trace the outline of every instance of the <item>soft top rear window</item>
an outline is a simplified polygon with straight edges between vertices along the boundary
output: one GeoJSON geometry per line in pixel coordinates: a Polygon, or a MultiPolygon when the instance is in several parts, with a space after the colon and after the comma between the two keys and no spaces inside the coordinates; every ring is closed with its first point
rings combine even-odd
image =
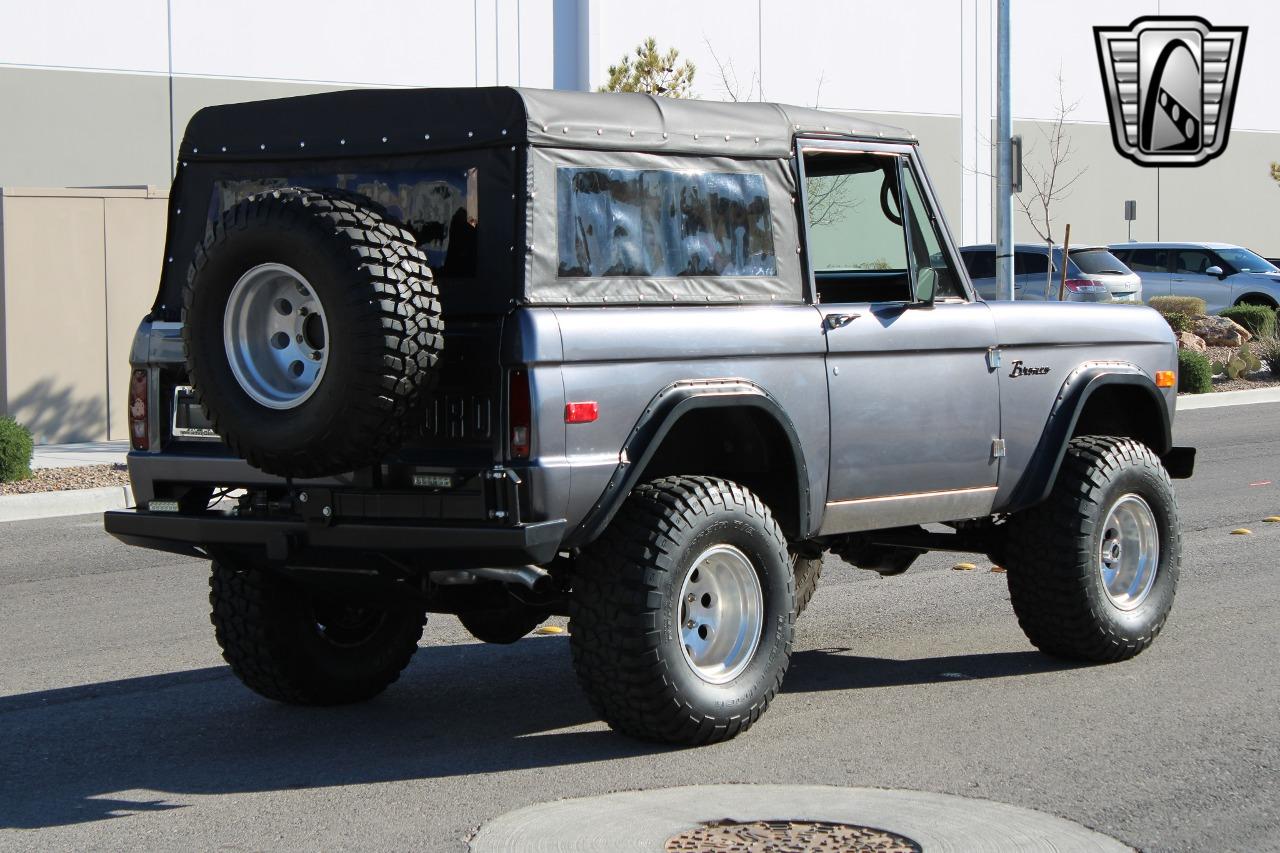
{"type": "Polygon", "coordinates": [[[773,276],[777,269],[767,191],[763,177],[757,174],[651,169],[588,168],[559,167],[557,173],[558,276],[568,278],[606,277],[773,276]]]}
{"type": "Polygon", "coordinates": [[[251,195],[277,188],[299,186],[317,189],[338,189],[369,200],[384,209],[391,218],[414,233],[418,246],[427,256],[429,265],[437,278],[475,277],[479,235],[478,169],[474,168],[452,168],[448,169],[286,174],[261,177],[216,180],[210,197],[208,215],[210,223],[251,195]]]}
{"type": "Polygon", "coordinates": [[[1101,248],[1094,249],[1074,250],[1069,251],[1069,259],[1085,274],[1127,274],[1131,271],[1109,250],[1101,248]]]}

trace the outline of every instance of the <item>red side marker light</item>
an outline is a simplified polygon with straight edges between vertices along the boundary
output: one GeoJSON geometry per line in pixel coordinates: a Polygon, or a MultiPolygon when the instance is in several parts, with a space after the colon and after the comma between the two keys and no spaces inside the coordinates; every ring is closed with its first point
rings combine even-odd
{"type": "Polygon", "coordinates": [[[588,423],[596,421],[599,415],[598,403],[594,401],[572,402],[566,404],[564,418],[566,423],[588,423]]]}

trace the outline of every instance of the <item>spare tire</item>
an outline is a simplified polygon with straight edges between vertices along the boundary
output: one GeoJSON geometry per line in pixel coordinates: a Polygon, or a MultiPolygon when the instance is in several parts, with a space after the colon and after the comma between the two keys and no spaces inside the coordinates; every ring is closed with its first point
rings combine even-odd
{"type": "Polygon", "coordinates": [[[266,473],[299,478],[328,476],[370,465],[399,445],[416,420],[418,394],[430,380],[442,346],[442,325],[436,288],[425,255],[416,247],[414,237],[365,200],[339,192],[286,188],[250,196],[223,214],[196,252],[184,293],[183,332],[190,381],[215,430],[235,453],[266,473]]]}

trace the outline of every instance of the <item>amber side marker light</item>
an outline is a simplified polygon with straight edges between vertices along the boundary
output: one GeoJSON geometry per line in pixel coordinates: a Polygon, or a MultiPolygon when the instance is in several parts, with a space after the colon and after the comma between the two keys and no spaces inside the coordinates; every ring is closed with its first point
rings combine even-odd
{"type": "Polygon", "coordinates": [[[1176,382],[1176,373],[1173,371],[1166,370],[1164,371],[1157,371],[1155,375],[1155,379],[1157,387],[1162,388],[1171,388],[1175,386],[1176,382]]]}

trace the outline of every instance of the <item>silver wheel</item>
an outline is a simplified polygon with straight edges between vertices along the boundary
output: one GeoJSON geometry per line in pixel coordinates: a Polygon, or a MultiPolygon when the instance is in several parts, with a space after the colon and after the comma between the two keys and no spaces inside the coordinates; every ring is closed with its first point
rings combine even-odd
{"type": "Polygon", "coordinates": [[[1099,569],[1107,595],[1112,605],[1121,610],[1127,611],[1135,609],[1147,598],[1155,581],[1160,555],[1160,544],[1156,519],[1150,507],[1142,497],[1130,493],[1122,496],[1114,503],[1103,526],[1099,546],[1099,569]]]}
{"type": "Polygon", "coordinates": [[[312,395],[323,377],[328,359],[329,330],[323,308],[309,282],[293,268],[278,263],[266,263],[254,267],[243,274],[232,289],[225,309],[223,326],[224,342],[231,370],[243,390],[258,403],[271,409],[284,410],[299,406],[312,395]]]}
{"type": "Polygon", "coordinates": [[[686,661],[699,678],[711,684],[723,684],[736,678],[750,663],[759,644],[762,631],[764,607],[762,588],[755,567],[740,550],[730,545],[717,545],[705,551],[693,561],[682,585],[678,603],[682,648],[686,661]]]}

